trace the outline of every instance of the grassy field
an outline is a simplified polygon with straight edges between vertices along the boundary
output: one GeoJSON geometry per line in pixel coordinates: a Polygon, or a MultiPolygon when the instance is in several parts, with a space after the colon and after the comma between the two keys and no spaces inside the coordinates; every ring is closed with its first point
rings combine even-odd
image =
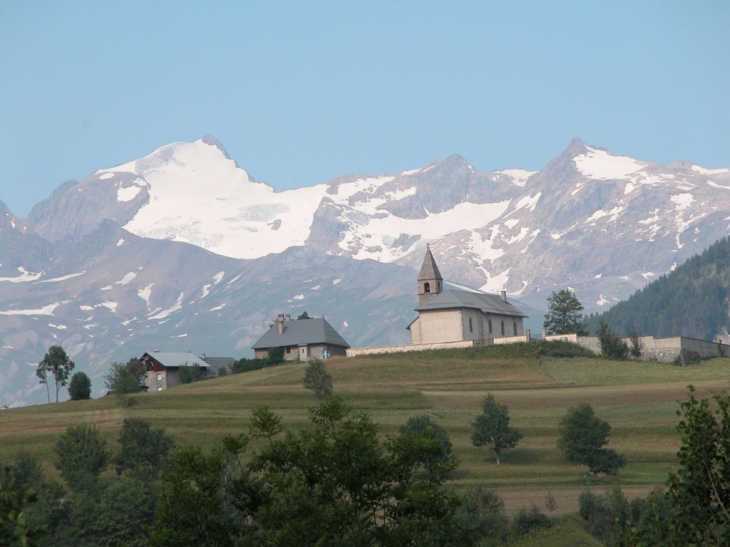
{"type": "MultiPolygon", "coordinates": [[[[668,364],[606,361],[598,358],[494,357],[487,351],[449,351],[329,359],[327,367],[334,379],[335,390],[357,410],[367,411],[385,434],[393,434],[412,415],[429,414],[448,430],[461,464],[453,476],[457,489],[480,483],[496,488],[510,513],[533,502],[541,506],[549,491],[557,498],[557,514],[577,511],[577,495],[588,486],[600,490],[618,482],[629,496],[642,495],[665,480],[668,472],[675,468],[680,439],[676,430],[678,401],[686,398],[686,385],[695,384],[699,397],[717,393],[730,388],[730,359],[715,359],[683,367],[668,364]],[[592,403],[598,416],[614,426],[610,446],[628,457],[629,464],[613,479],[585,479],[586,468],[568,465],[555,447],[558,422],[568,407],[584,401],[592,403]],[[480,401],[486,392],[493,392],[499,402],[509,405],[513,424],[525,434],[519,446],[503,455],[501,467],[494,465],[493,455],[487,450],[470,445],[470,422],[480,409],[480,401]]],[[[179,444],[214,445],[222,436],[247,430],[252,408],[263,403],[284,417],[285,426],[295,429],[308,424],[308,408],[317,403],[312,394],[301,387],[305,364],[295,363],[191,384],[163,392],[139,395],[135,406],[124,410],[114,398],[36,406],[0,411],[0,460],[7,459],[21,447],[39,456],[52,473],[53,443],[68,425],[87,422],[98,425],[113,446],[124,417],[142,417],[172,433],[179,444]]]]}

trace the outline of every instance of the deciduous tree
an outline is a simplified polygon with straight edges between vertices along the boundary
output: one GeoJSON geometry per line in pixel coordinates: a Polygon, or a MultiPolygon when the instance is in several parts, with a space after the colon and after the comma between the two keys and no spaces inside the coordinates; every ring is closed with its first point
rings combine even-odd
{"type": "Polygon", "coordinates": [[[574,333],[584,337],[587,333],[585,327],[585,321],[581,312],[585,309],[574,293],[569,289],[564,289],[553,293],[547,298],[548,306],[548,314],[545,315],[545,320],[543,324],[547,334],[567,334],[574,333]]]}
{"type": "Polygon", "coordinates": [[[58,403],[58,394],[61,387],[65,386],[71,372],[75,366],[74,362],[69,359],[64,349],[60,346],[55,345],[50,347],[43,359],[38,365],[36,375],[40,378],[42,383],[47,383],[49,375],[53,375],[55,381],[56,401],[58,403]]]}
{"type": "Polygon", "coordinates": [[[516,446],[523,435],[515,428],[509,425],[510,418],[507,406],[497,403],[493,394],[489,393],[482,399],[482,413],[478,415],[472,423],[473,430],[472,439],[473,446],[486,446],[495,452],[497,465],[500,465],[500,456],[502,452],[516,446]]]}
{"type": "Polygon", "coordinates": [[[118,439],[121,448],[113,460],[117,474],[121,475],[126,472],[146,481],[155,480],[160,472],[166,467],[170,450],[174,447],[174,440],[161,429],[153,429],[148,421],[138,418],[125,418],[118,439]]]}
{"type": "Polygon", "coordinates": [[[61,476],[73,490],[87,490],[95,485],[96,479],[107,466],[110,460],[110,454],[105,440],[100,436],[99,429],[89,424],[81,424],[68,427],[65,433],[59,436],[54,447],[56,455],[56,467],[61,471],[61,476]]]}
{"type": "Polygon", "coordinates": [[[312,360],[305,370],[304,380],[303,384],[305,388],[313,391],[318,399],[320,398],[332,395],[333,391],[333,384],[331,375],[326,370],[324,362],[319,360],[312,360]]]}
{"type": "Polygon", "coordinates": [[[134,403],[133,394],[140,392],[142,388],[146,374],[145,366],[139,359],[133,358],[125,364],[118,362],[113,362],[108,373],[104,377],[105,381],[105,385],[109,392],[118,396],[122,399],[125,408],[134,403]]]}
{"type": "Polygon", "coordinates": [[[608,442],[611,426],[605,421],[595,416],[593,407],[588,403],[582,403],[576,407],[570,407],[560,423],[559,428],[559,438],[557,442],[557,447],[562,450],[567,460],[571,463],[588,466],[591,473],[600,473],[615,474],[626,462],[625,458],[611,449],[603,448],[608,442]]]}

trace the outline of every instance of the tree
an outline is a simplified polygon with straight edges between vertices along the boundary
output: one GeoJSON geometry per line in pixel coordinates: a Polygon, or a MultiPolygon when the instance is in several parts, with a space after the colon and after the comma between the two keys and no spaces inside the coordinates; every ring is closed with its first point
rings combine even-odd
{"type": "Polygon", "coordinates": [[[117,474],[122,475],[126,470],[138,478],[145,480],[155,480],[160,472],[166,467],[170,450],[174,447],[174,440],[161,429],[153,429],[148,421],[138,418],[125,418],[118,439],[121,449],[113,460],[117,474]]]}
{"type": "Polygon", "coordinates": [[[41,383],[47,383],[48,375],[53,375],[55,381],[56,399],[58,403],[58,395],[60,388],[66,385],[70,372],[74,369],[75,365],[68,357],[64,349],[60,346],[54,345],[49,348],[42,361],[38,365],[36,375],[41,379],[41,383]]]}
{"type": "Polygon", "coordinates": [[[570,289],[564,289],[556,292],[554,290],[547,300],[548,304],[548,314],[545,315],[545,320],[543,324],[547,334],[565,334],[574,333],[584,337],[587,333],[585,327],[585,323],[582,313],[584,307],[575,295],[570,289]]]}
{"type": "Polygon", "coordinates": [[[60,435],[55,444],[54,449],[57,457],[56,462],[56,468],[60,470],[61,476],[73,490],[88,490],[94,486],[99,475],[108,465],[110,458],[110,454],[107,448],[105,440],[100,436],[99,429],[89,424],[80,424],[73,426],[69,426],[64,434],[60,435]]]}
{"type": "Polygon", "coordinates": [[[629,332],[630,346],[629,350],[632,356],[637,360],[641,355],[641,346],[638,334],[633,327],[629,332]]]}
{"type": "Polygon", "coordinates": [[[47,389],[47,394],[48,404],[50,404],[50,393],[48,383],[48,378],[49,370],[47,365],[42,361],[37,364],[36,375],[39,379],[41,384],[45,384],[47,389]]]}
{"type": "Polygon", "coordinates": [[[88,400],[91,396],[91,382],[88,376],[83,372],[77,372],[72,377],[68,389],[71,400],[88,400]]]}
{"type": "Polygon", "coordinates": [[[197,364],[190,366],[186,364],[179,368],[179,374],[180,380],[182,384],[187,384],[199,381],[202,376],[200,368],[197,364]]]}
{"type": "Polygon", "coordinates": [[[310,319],[312,318],[308,315],[307,311],[305,311],[297,317],[297,320],[303,320],[310,319]]]}
{"type": "Polygon", "coordinates": [[[16,483],[14,469],[6,466],[0,473],[0,545],[31,547],[39,545],[38,541],[47,535],[45,530],[41,527],[36,527],[29,523],[28,514],[28,508],[39,500],[34,488],[16,483]]]}
{"type": "Polygon", "coordinates": [[[333,384],[331,375],[326,371],[324,362],[317,360],[312,360],[305,370],[304,380],[303,384],[305,388],[314,391],[316,397],[320,398],[333,395],[333,384]]]}
{"type": "Polygon", "coordinates": [[[461,500],[444,485],[446,475],[456,466],[452,458],[427,469],[418,462],[423,451],[436,455],[444,449],[440,442],[425,435],[404,435],[382,440],[376,426],[365,413],[353,414],[340,398],[330,397],[310,411],[310,427],[278,434],[280,419],[264,408],[257,409],[258,417],[248,434],[226,437],[223,442],[225,452],[215,450],[206,454],[197,446],[173,453],[171,470],[163,475],[162,495],[149,546],[230,545],[355,546],[468,546],[474,543],[474,533],[459,526],[456,513],[461,500]],[[260,439],[258,452],[246,454],[252,438],[260,439]]]}
{"type": "Polygon", "coordinates": [[[580,465],[588,465],[590,473],[599,473],[614,474],[627,463],[625,458],[611,449],[603,448],[608,442],[611,426],[605,421],[595,416],[593,408],[589,403],[582,403],[576,407],[570,407],[560,423],[557,447],[562,451],[569,462],[580,465]]]}
{"type": "Polygon", "coordinates": [[[478,415],[472,423],[473,430],[472,437],[473,446],[486,446],[496,453],[496,464],[500,466],[500,455],[504,451],[515,447],[523,436],[517,429],[509,425],[510,418],[507,406],[497,403],[493,394],[489,393],[482,399],[482,414],[478,415]]]}
{"type": "Polygon", "coordinates": [[[629,351],[629,349],[625,342],[621,339],[615,333],[611,331],[605,320],[601,319],[599,322],[599,326],[596,334],[599,340],[602,355],[609,359],[625,359],[629,351]]]}
{"type": "Polygon", "coordinates": [[[108,373],[104,377],[105,381],[105,385],[109,392],[122,398],[123,404],[125,408],[133,404],[134,400],[132,395],[141,391],[146,375],[146,370],[145,366],[139,359],[133,358],[125,364],[118,362],[113,362],[108,373]]]}
{"type": "Polygon", "coordinates": [[[433,461],[434,455],[424,452],[419,458],[419,463],[428,468],[435,463],[442,463],[451,458],[452,450],[452,444],[445,429],[427,415],[422,415],[409,418],[405,425],[401,426],[399,430],[401,435],[420,436],[424,436],[441,444],[441,449],[436,456],[437,460],[433,461]]]}
{"type": "Polygon", "coordinates": [[[672,528],[676,534],[677,545],[730,545],[730,395],[714,396],[718,408],[714,413],[710,406],[710,399],[696,400],[694,386],[689,386],[688,400],[681,403],[677,414],[682,417],[678,427],[682,435],[682,446],[677,454],[681,468],[669,476],[667,498],[673,508],[671,519],[672,528]]]}

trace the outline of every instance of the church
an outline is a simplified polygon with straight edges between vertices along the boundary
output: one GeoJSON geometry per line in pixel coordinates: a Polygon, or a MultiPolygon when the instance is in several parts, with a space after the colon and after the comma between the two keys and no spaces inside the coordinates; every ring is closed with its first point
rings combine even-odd
{"type": "Polygon", "coordinates": [[[523,318],[527,317],[523,312],[507,301],[506,291],[501,291],[501,295],[496,295],[458,290],[444,289],[443,280],[429,247],[427,247],[418,278],[418,306],[415,310],[419,316],[407,327],[411,333],[411,341],[413,345],[466,341],[471,340],[478,344],[491,344],[496,339],[524,335],[523,318]]]}

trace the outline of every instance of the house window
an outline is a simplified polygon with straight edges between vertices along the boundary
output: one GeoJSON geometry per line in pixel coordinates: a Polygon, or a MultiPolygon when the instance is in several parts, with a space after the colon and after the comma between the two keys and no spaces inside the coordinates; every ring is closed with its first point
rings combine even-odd
{"type": "Polygon", "coordinates": [[[158,388],[157,386],[157,391],[159,392],[163,390],[163,389],[160,385],[158,388]]]}
{"type": "Polygon", "coordinates": [[[501,335],[504,336],[505,334],[505,328],[504,321],[501,321],[501,335]]]}
{"type": "Polygon", "coordinates": [[[489,334],[492,334],[493,332],[492,322],[490,318],[488,321],[488,326],[489,334]]]}
{"type": "Polygon", "coordinates": [[[517,329],[516,322],[513,322],[513,330],[514,336],[517,336],[517,329]]]}
{"type": "Polygon", "coordinates": [[[424,282],[424,292],[426,293],[430,293],[430,283],[426,282],[425,284],[424,282]]]}
{"type": "Polygon", "coordinates": [[[469,329],[470,333],[473,332],[472,319],[473,318],[469,318],[469,329]]]}
{"type": "Polygon", "coordinates": [[[162,373],[157,373],[156,377],[157,381],[162,381],[162,373]]]}
{"type": "Polygon", "coordinates": [[[286,354],[290,354],[291,353],[291,349],[292,348],[288,347],[284,349],[286,354]]]}

